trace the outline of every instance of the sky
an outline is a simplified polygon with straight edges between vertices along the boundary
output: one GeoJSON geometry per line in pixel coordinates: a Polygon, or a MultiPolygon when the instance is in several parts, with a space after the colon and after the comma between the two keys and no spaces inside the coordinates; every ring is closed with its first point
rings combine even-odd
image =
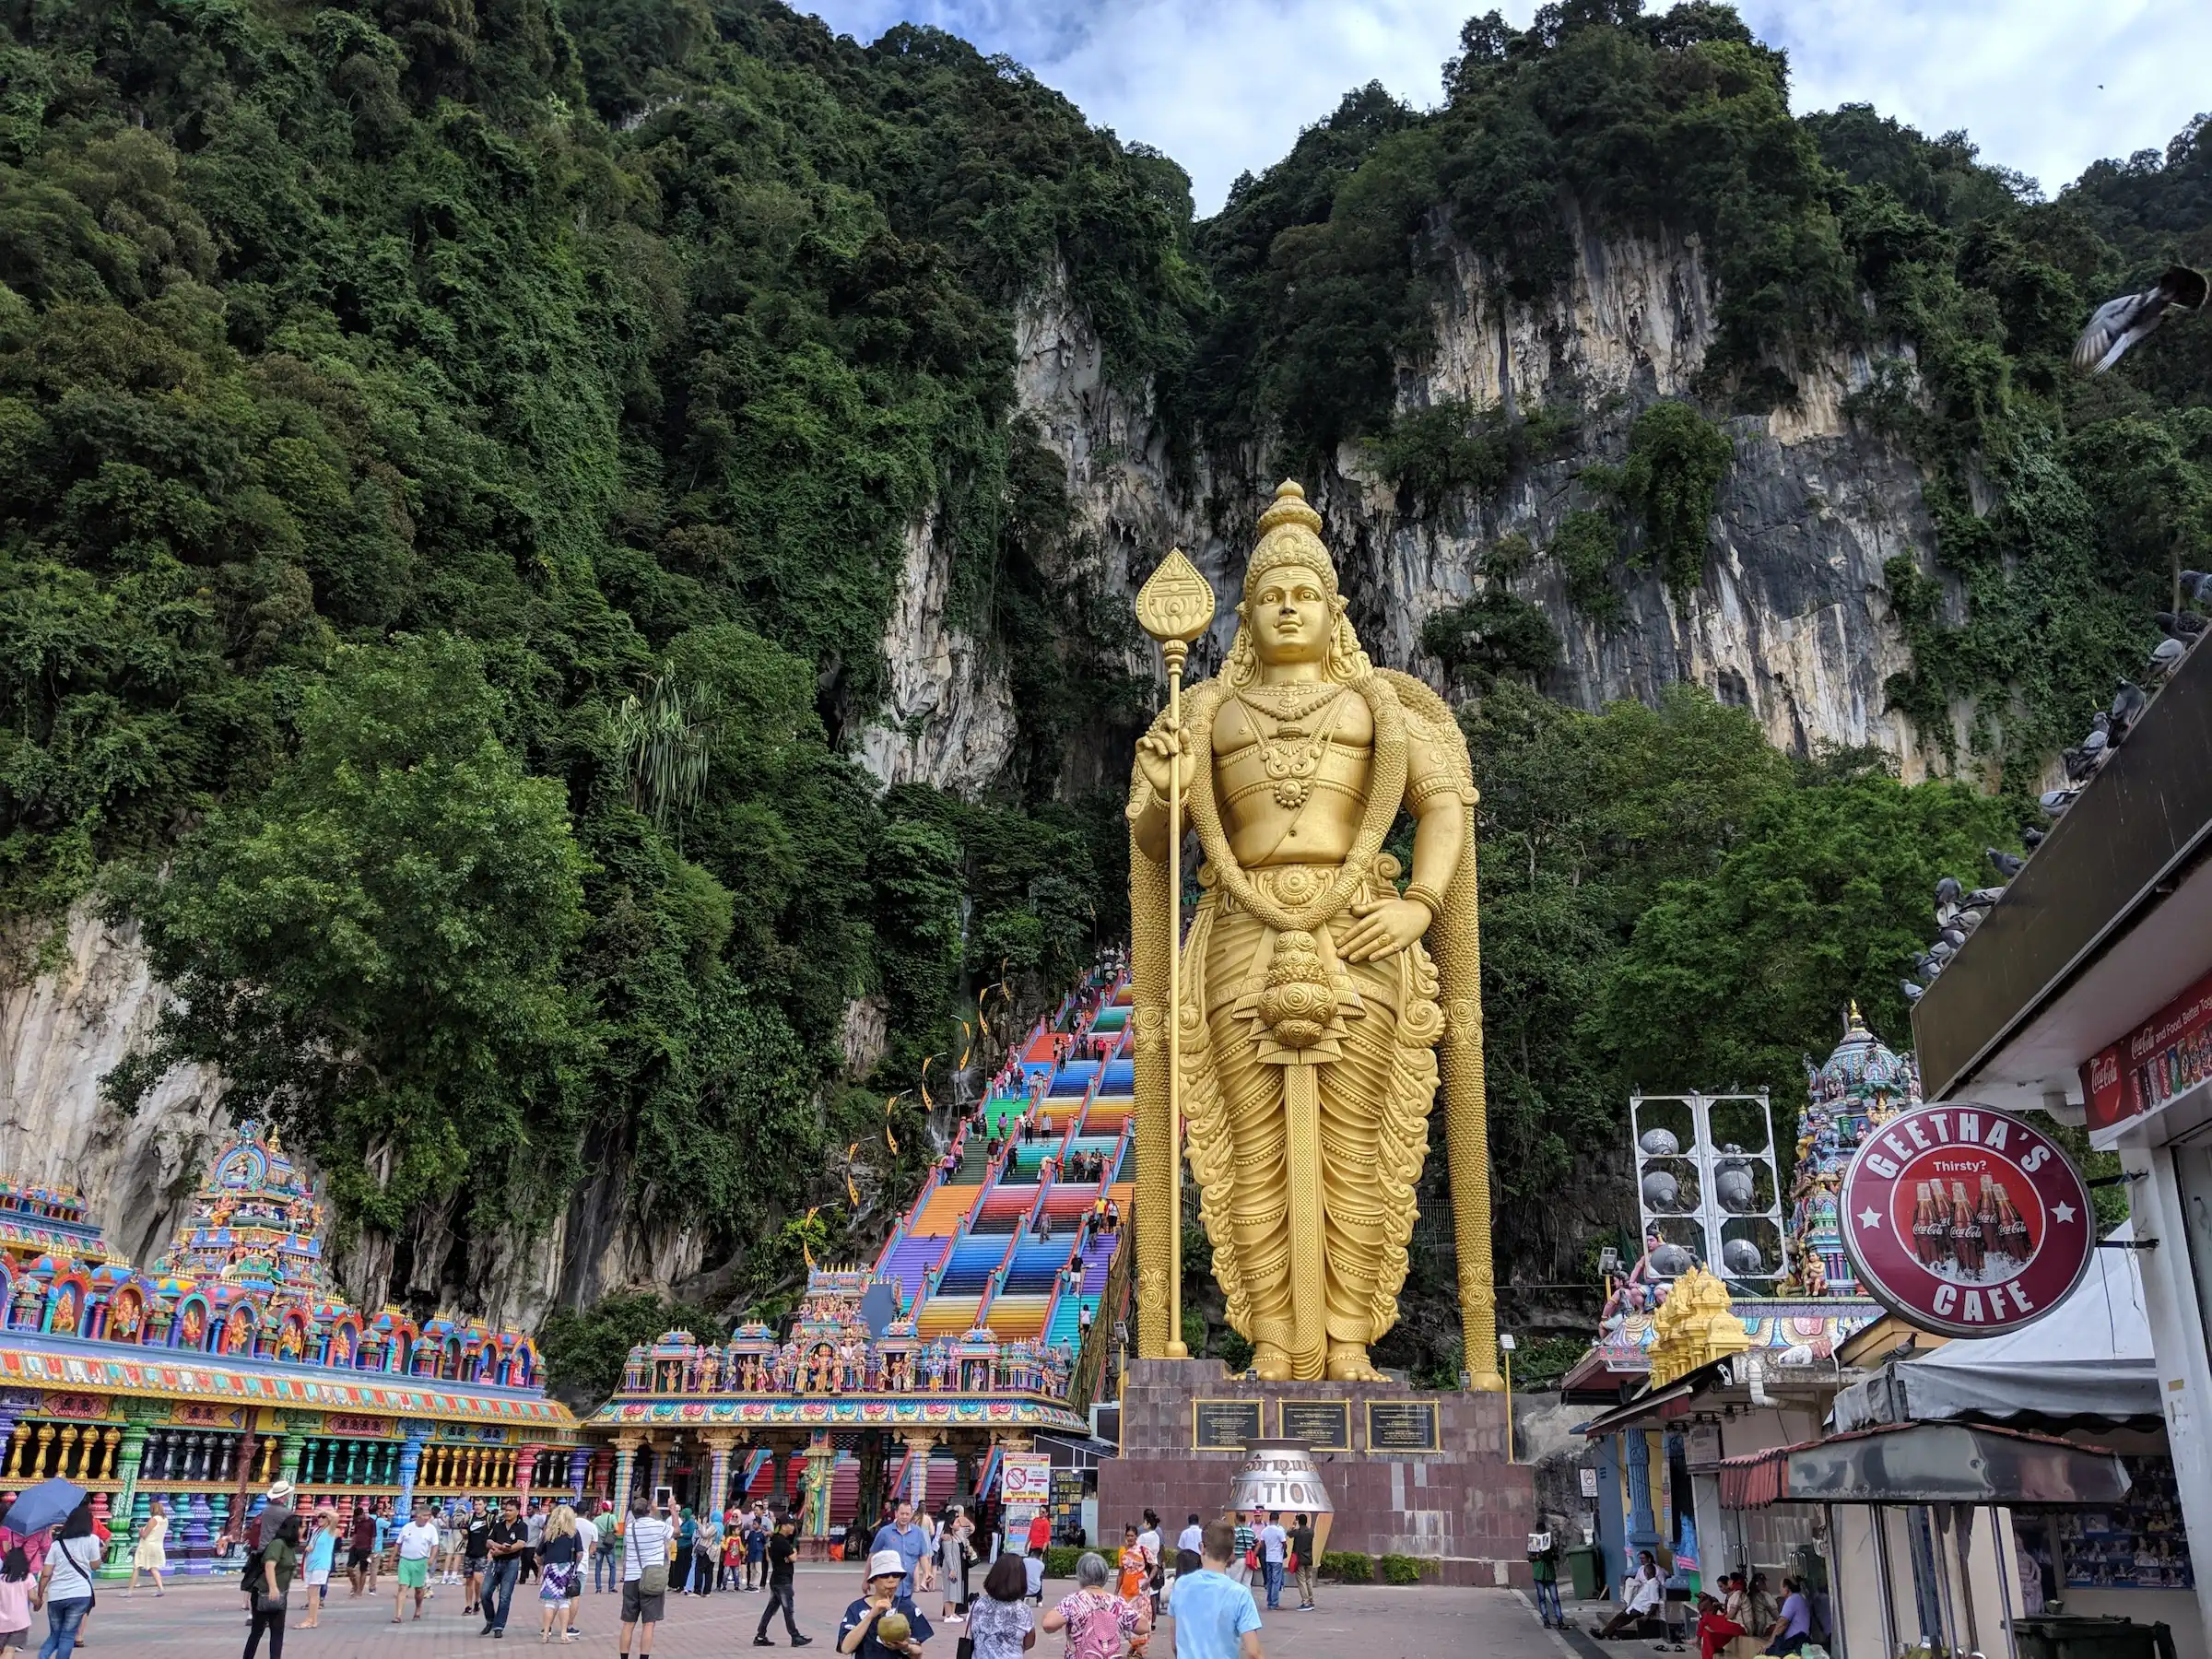
{"type": "MultiPolygon", "coordinates": [[[[1077,103],[1092,122],[1166,152],[1191,172],[1200,215],[1217,210],[1238,172],[1264,171],[1351,88],[1377,79],[1401,99],[1426,108],[1441,98],[1441,67],[1466,15],[1493,4],[1524,26],[1534,0],[794,0],[839,29],[866,41],[901,19],[941,26],[987,51],[1012,55],[1077,103]]],[[[2029,174],[2053,194],[2094,159],[2162,146],[2195,114],[2212,107],[2212,5],[2203,0],[1739,0],[1739,9],[1763,41],[1788,50],[1797,112],[1864,101],[1932,135],[1964,127],[1988,161],[2029,174]]]]}

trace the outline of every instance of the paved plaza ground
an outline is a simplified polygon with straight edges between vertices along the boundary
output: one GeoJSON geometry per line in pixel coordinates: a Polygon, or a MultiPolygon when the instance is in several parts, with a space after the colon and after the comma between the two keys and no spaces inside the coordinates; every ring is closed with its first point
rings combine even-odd
{"type": "MultiPolygon", "coordinates": [[[[1269,1615],[1262,1640],[1267,1659],[1566,1659],[1571,1650],[1540,1628],[1524,1600],[1506,1590],[1348,1588],[1323,1585],[1320,1611],[1269,1615]]],[[[419,1624],[390,1625],[390,1598],[354,1601],[343,1585],[335,1585],[318,1630],[288,1631],[285,1659],[444,1659],[538,1650],[538,1606],[529,1586],[518,1594],[505,1639],[479,1638],[480,1619],[460,1616],[460,1589],[441,1587],[419,1624]]],[[[161,1655],[163,1659],[232,1659],[243,1651],[244,1621],[234,1583],[179,1584],[158,1601],[143,1587],[135,1599],[103,1584],[87,1655],[161,1655]]],[[[657,1631],[653,1652],[662,1659],[734,1659],[749,1646],[764,1597],[727,1592],[706,1599],[669,1597],[670,1618],[657,1631]]],[[[811,1653],[830,1659],[837,1619],[856,1591],[851,1569],[818,1567],[800,1571],[798,1603],[801,1630],[815,1639],[811,1653]]],[[[564,1651],[604,1659],[615,1651],[617,1597],[588,1594],[579,1606],[583,1639],[564,1651]]],[[[1062,1639],[1041,1636],[1034,1659],[1060,1659],[1062,1639]]],[[[952,1659],[952,1632],[941,1632],[929,1653],[952,1659]]],[[[1047,1604],[1074,1586],[1056,1580],[1047,1585],[1047,1604]]],[[[43,1616],[34,1616],[33,1651],[44,1633],[43,1616]]],[[[295,1589],[293,1620],[301,1618],[302,1592],[295,1589]]]]}

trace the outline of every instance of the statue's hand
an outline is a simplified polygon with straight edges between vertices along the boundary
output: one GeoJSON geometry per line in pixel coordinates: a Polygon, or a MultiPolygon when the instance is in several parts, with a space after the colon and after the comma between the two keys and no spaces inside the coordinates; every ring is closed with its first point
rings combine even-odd
{"type": "Polygon", "coordinates": [[[1194,757],[1185,750],[1181,732],[1163,726],[1141,737],[1135,749],[1141,771],[1156,794],[1164,801],[1171,794],[1171,766],[1180,776],[1181,788],[1187,798],[1194,767],[1194,757]]]}
{"type": "Polygon", "coordinates": [[[1351,962],[1372,960],[1403,949],[1425,934],[1431,917],[1425,904],[1402,898],[1377,898],[1355,900],[1349,909],[1358,919],[1336,942],[1338,955],[1351,962]]]}

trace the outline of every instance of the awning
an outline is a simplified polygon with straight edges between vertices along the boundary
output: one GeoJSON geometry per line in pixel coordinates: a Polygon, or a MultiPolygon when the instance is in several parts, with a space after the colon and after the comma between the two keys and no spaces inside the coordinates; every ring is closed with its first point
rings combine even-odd
{"type": "Polygon", "coordinates": [[[1580,1431],[1588,1437],[1595,1437],[1642,1425],[1667,1404],[1690,1397],[1697,1390],[1696,1379],[1687,1379],[1639,1396],[1609,1412],[1600,1414],[1583,1426],[1580,1431]]]}
{"type": "Polygon", "coordinates": [[[2122,1500],[2131,1484],[2116,1454],[2051,1437],[1992,1426],[1954,1423],[1920,1423],[1877,1428],[1725,1459],[1720,1468],[1720,1497],[1724,1508],[1754,1509],[1783,1501],[1822,1503],[2110,1504],[2122,1500]]]}
{"type": "MultiPolygon", "coordinates": [[[[1884,1424],[1962,1418],[2086,1418],[2112,1422],[2163,1415],[2136,1253],[2128,1249],[2100,1249],[2079,1285],[2042,1320],[2002,1335],[1952,1341],[1921,1358],[1888,1362],[1874,1376],[1840,1391],[1833,1403],[1831,1424],[1840,1431],[1884,1424]]],[[[2134,1238],[2131,1222],[2114,1230],[2109,1241],[2123,1244],[2134,1238]]]]}

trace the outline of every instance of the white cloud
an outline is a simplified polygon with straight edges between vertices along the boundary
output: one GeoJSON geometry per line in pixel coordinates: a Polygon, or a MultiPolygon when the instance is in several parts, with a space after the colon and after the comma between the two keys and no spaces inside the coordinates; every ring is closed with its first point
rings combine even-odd
{"type": "MultiPolygon", "coordinates": [[[[935,24],[1021,60],[1101,124],[1167,152],[1191,171],[1201,213],[1216,209],[1238,171],[1262,170],[1285,153],[1300,130],[1328,115],[1345,91],[1376,78],[1406,101],[1425,107],[1439,99],[1441,64],[1454,51],[1459,25],[1483,0],[821,0],[813,7],[836,29],[869,40],[900,18],[935,24]]],[[[2093,159],[2162,145],[2212,98],[2200,66],[2212,59],[2212,7],[2200,0],[1744,0],[1742,10],[1756,32],[1792,55],[1794,106],[1802,111],[1862,100],[1931,134],[1965,127],[1988,160],[2036,176],[2053,194],[2093,159]]],[[[1534,6],[1520,0],[1501,8],[1524,24],[1534,6]]]]}

